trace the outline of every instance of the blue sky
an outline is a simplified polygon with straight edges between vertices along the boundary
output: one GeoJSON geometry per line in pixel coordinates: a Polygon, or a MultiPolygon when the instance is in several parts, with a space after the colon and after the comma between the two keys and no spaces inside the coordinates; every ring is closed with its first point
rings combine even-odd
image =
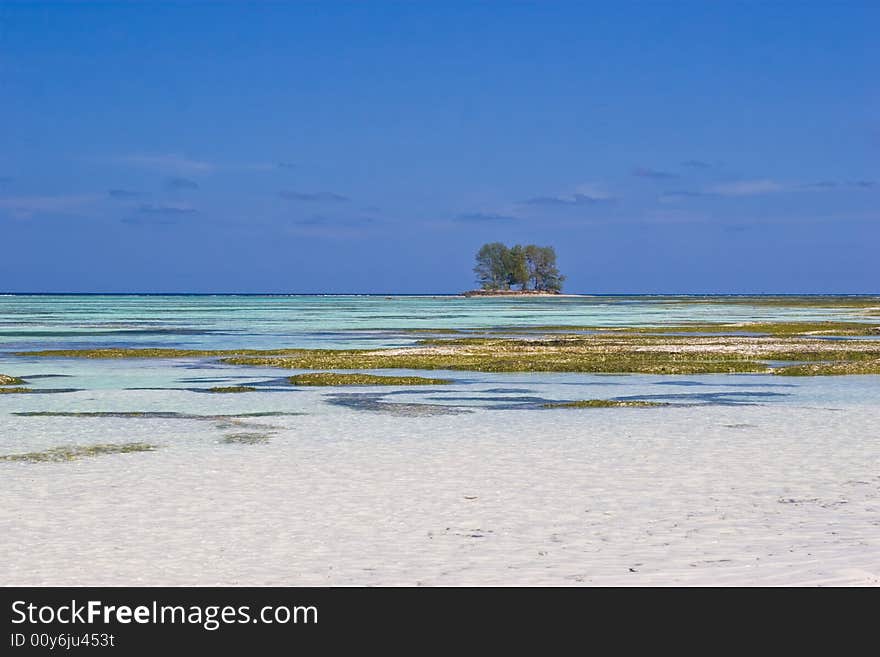
{"type": "Polygon", "coordinates": [[[337,292],[449,293],[473,287],[472,255],[485,240],[555,245],[571,292],[620,293],[704,292],[765,293],[880,292],[880,38],[880,7],[875,3],[782,2],[608,3],[324,3],[275,5],[2,3],[0,22],[0,291],[337,292]]]}

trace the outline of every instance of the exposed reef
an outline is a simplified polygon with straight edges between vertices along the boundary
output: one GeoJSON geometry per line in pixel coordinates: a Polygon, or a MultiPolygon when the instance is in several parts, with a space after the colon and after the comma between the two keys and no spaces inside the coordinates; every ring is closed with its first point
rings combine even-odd
{"type": "MultiPolygon", "coordinates": [[[[697,323],[648,327],[534,327],[515,329],[520,332],[536,332],[534,336],[483,335],[425,339],[410,347],[366,350],[291,349],[198,351],[166,349],[119,349],[25,352],[30,355],[87,358],[158,358],[215,357],[228,364],[294,369],[335,370],[405,369],[416,370],[458,370],[492,372],[554,372],[671,374],[746,373],[801,375],[880,374],[880,339],[880,327],[876,323],[815,321],[805,322],[697,323]]],[[[449,381],[411,377],[379,380],[376,375],[321,372],[291,377],[290,382],[296,385],[435,385],[449,381]]]]}
{"type": "Polygon", "coordinates": [[[164,359],[187,358],[204,358],[237,355],[282,355],[291,350],[258,350],[250,349],[228,350],[202,350],[167,348],[101,348],[99,349],[70,349],[29,351],[15,352],[17,356],[37,356],[59,358],[121,359],[164,359]]]}
{"type": "Polygon", "coordinates": [[[855,375],[880,374],[880,359],[846,362],[814,363],[773,368],[773,374],[786,376],[855,375]]]}
{"type": "Polygon", "coordinates": [[[219,441],[224,444],[242,444],[246,445],[265,444],[269,443],[269,434],[265,433],[236,433],[225,436],[219,441]]]}
{"type": "Polygon", "coordinates": [[[590,400],[583,400],[563,402],[555,402],[543,404],[543,408],[601,408],[624,407],[656,407],[669,406],[669,403],[637,400],[618,400],[592,399],[590,400]]]}
{"type": "Polygon", "coordinates": [[[213,387],[208,389],[208,392],[213,393],[227,394],[230,393],[239,393],[252,392],[257,390],[257,388],[250,386],[223,386],[219,387],[213,387]]]}
{"type": "Polygon", "coordinates": [[[0,455],[0,461],[9,462],[41,463],[50,462],[67,462],[96,456],[137,452],[154,451],[158,446],[141,442],[131,442],[133,443],[99,444],[84,446],[65,446],[52,448],[41,451],[18,454],[0,455]]]}
{"type": "Polygon", "coordinates": [[[415,376],[391,376],[355,373],[342,373],[321,372],[301,374],[289,377],[289,382],[294,385],[301,386],[395,386],[433,385],[451,384],[452,380],[448,379],[419,377],[415,376]]]}

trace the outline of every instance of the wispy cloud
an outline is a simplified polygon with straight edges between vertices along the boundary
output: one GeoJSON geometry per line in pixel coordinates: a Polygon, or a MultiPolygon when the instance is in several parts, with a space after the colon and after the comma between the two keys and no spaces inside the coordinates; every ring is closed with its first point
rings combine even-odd
{"type": "Polygon", "coordinates": [[[171,177],[166,182],[166,187],[171,190],[175,191],[194,190],[199,189],[199,184],[193,180],[181,177],[171,177]]]}
{"type": "Polygon", "coordinates": [[[559,207],[570,206],[574,207],[594,205],[615,200],[601,185],[594,183],[584,183],[575,187],[573,191],[567,194],[533,197],[520,202],[522,205],[535,206],[555,206],[559,207]]]}
{"type": "Polygon", "coordinates": [[[16,218],[28,218],[32,216],[43,214],[57,214],[75,211],[94,202],[101,197],[91,194],[81,195],[49,196],[33,196],[0,198],[0,209],[5,209],[16,218]]]}
{"type": "Polygon", "coordinates": [[[108,197],[115,200],[128,200],[140,198],[144,195],[140,192],[123,189],[110,189],[107,193],[108,197]]]}
{"type": "Polygon", "coordinates": [[[632,176],[657,180],[666,180],[680,177],[676,174],[647,167],[636,167],[632,172],[632,176]]]}
{"type": "Polygon", "coordinates": [[[598,201],[611,201],[616,199],[606,190],[604,186],[598,183],[588,182],[586,183],[581,183],[574,188],[574,193],[589,197],[598,201]]]}
{"type": "Polygon", "coordinates": [[[194,159],[178,154],[134,154],[117,158],[118,162],[129,165],[167,173],[188,174],[203,174],[212,172],[217,167],[212,163],[201,160],[194,159]]]}
{"type": "Polygon", "coordinates": [[[174,216],[189,215],[197,213],[196,209],[190,206],[169,204],[143,204],[138,208],[138,212],[142,214],[153,215],[161,215],[174,216]]]}
{"type": "Polygon", "coordinates": [[[718,184],[707,189],[708,192],[724,196],[749,196],[783,192],[812,191],[829,191],[851,189],[868,189],[874,186],[874,181],[863,180],[851,182],[843,182],[831,180],[824,180],[807,183],[785,183],[767,179],[761,180],[750,180],[718,184]]]}
{"type": "Polygon", "coordinates": [[[659,199],[662,203],[686,199],[703,198],[730,198],[755,196],[794,190],[805,190],[805,186],[794,186],[767,179],[760,180],[748,180],[718,183],[699,190],[676,190],[664,192],[659,199]]]}
{"type": "Polygon", "coordinates": [[[681,166],[689,168],[698,169],[707,169],[713,166],[708,162],[696,159],[689,159],[681,162],[681,166]]]}
{"type": "Polygon", "coordinates": [[[277,165],[278,168],[285,169],[292,169],[296,168],[297,165],[291,162],[279,162],[277,165]]]}
{"type": "Polygon", "coordinates": [[[474,212],[470,213],[463,213],[456,216],[453,220],[457,222],[474,223],[493,223],[518,221],[520,218],[510,215],[499,214],[493,213],[474,212]]]}
{"type": "Polygon", "coordinates": [[[799,188],[803,190],[823,191],[844,190],[865,190],[875,187],[875,182],[869,180],[843,181],[824,180],[815,182],[800,184],[799,188]]]}
{"type": "Polygon", "coordinates": [[[575,194],[560,196],[540,196],[527,199],[522,202],[524,205],[541,206],[583,206],[592,205],[606,201],[607,199],[593,197],[588,195],[575,193],[575,194]]]}
{"type": "Polygon", "coordinates": [[[279,164],[271,161],[229,162],[217,162],[194,158],[177,153],[143,154],[136,153],[113,158],[109,160],[115,163],[149,170],[166,174],[175,174],[182,177],[204,175],[219,172],[269,172],[276,171],[280,168],[293,168],[293,164],[279,164]]]}
{"type": "Polygon", "coordinates": [[[759,179],[757,180],[746,180],[716,184],[706,188],[708,193],[726,197],[742,197],[769,194],[783,191],[786,189],[786,185],[776,181],[768,179],[759,179]]]}
{"type": "Polygon", "coordinates": [[[152,224],[167,225],[178,223],[180,219],[197,214],[198,211],[193,207],[186,205],[164,204],[142,204],[137,209],[135,214],[122,220],[123,223],[137,225],[148,225],[152,224]]]}
{"type": "Polygon", "coordinates": [[[659,198],[660,202],[671,202],[680,200],[713,196],[714,195],[699,191],[687,190],[674,190],[665,192],[659,198]]]}
{"type": "Polygon", "coordinates": [[[279,193],[281,198],[292,201],[305,202],[346,202],[350,200],[348,197],[332,192],[305,192],[283,191],[279,193]]]}
{"type": "Polygon", "coordinates": [[[805,183],[782,182],[770,179],[754,179],[718,183],[699,190],[677,190],[665,192],[660,198],[661,203],[691,198],[725,198],[748,197],[779,193],[829,192],[851,190],[865,190],[873,188],[875,183],[869,180],[846,182],[831,180],[823,180],[805,183]]]}

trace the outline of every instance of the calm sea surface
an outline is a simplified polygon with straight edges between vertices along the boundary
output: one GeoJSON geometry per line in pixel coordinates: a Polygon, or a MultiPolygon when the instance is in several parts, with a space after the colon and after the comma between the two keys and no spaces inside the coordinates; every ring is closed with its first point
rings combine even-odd
{"type": "Polygon", "coordinates": [[[151,296],[28,296],[0,296],[0,352],[53,348],[132,347],[167,347],[211,349],[304,347],[351,348],[366,346],[398,346],[416,339],[405,331],[413,329],[480,329],[551,326],[597,326],[674,324],[683,322],[824,319],[859,319],[853,312],[821,309],[784,309],[724,302],[723,296],[709,302],[690,302],[680,297],[467,298],[446,296],[151,296]]]}

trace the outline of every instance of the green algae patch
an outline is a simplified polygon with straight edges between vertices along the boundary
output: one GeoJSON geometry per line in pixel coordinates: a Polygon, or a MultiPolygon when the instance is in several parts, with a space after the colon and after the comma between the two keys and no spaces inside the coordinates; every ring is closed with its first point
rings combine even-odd
{"type": "Polygon", "coordinates": [[[263,433],[235,433],[223,437],[220,442],[224,444],[241,444],[246,445],[267,444],[269,441],[269,434],[263,433]]]}
{"type": "MultiPolygon", "coordinates": [[[[790,361],[793,367],[807,361],[826,361],[832,363],[862,363],[862,367],[851,366],[852,373],[868,373],[873,371],[867,364],[880,358],[880,340],[826,340],[814,335],[804,336],[796,334],[808,328],[802,325],[785,335],[648,335],[618,331],[600,335],[547,335],[530,338],[473,337],[429,341],[413,347],[372,350],[301,350],[281,356],[237,356],[224,358],[223,362],[231,364],[297,369],[328,370],[392,369],[500,372],[571,372],[621,374],[631,373],[664,375],[725,373],[778,373],[779,368],[772,363],[790,361]]],[[[332,380],[340,374],[324,375],[326,385],[343,385],[343,379],[332,380]]],[[[300,379],[306,385],[309,379],[300,379]]]]}
{"type": "MultiPolygon", "coordinates": [[[[527,327],[508,330],[530,335],[499,335],[508,329],[484,333],[466,333],[427,337],[411,347],[344,350],[314,349],[236,350],[126,349],[62,350],[23,353],[27,355],[86,358],[215,358],[225,364],[307,370],[380,370],[385,369],[473,371],[482,372],[559,372],[673,375],[755,373],[787,375],[876,374],[880,353],[880,340],[860,339],[880,336],[878,322],[867,323],[863,321],[819,321],[712,323],[703,322],[649,327],[527,327]]],[[[451,381],[416,377],[395,377],[326,371],[292,376],[289,383],[301,386],[381,385],[439,385],[451,381]]],[[[841,307],[877,311],[876,299],[842,299],[841,307]]],[[[251,386],[214,387],[210,392],[246,392],[251,386]]]]}
{"type": "Polygon", "coordinates": [[[0,386],[12,386],[14,385],[19,386],[25,383],[23,379],[16,377],[4,374],[0,374],[0,386]]]}
{"type": "Polygon", "coordinates": [[[378,385],[399,386],[426,385],[442,385],[452,383],[450,379],[431,378],[412,376],[390,376],[355,373],[342,373],[321,372],[296,375],[288,378],[291,384],[299,386],[374,386],[378,385]]]}
{"type": "MultiPolygon", "coordinates": [[[[304,350],[295,356],[275,357],[238,357],[223,359],[226,363],[294,369],[329,369],[340,370],[363,369],[462,370],[489,372],[573,372],[674,374],[768,372],[767,365],[735,354],[706,354],[635,351],[583,351],[565,348],[542,350],[528,345],[502,344],[475,351],[460,349],[438,352],[411,350],[361,351],[343,350],[304,350]]],[[[374,385],[382,383],[390,385],[435,384],[436,380],[418,381],[418,377],[401,377],[405,380],[397,383],[388,378],[378,381],[349,382],[348,385],[374,385]]],[[[322,377],[310,385],[345,385],[345,380],[322,377]]],[[[308,379],[296,378],[308,375],[291,376],[291,383],[309,386],[308,379]]]]}
{"type": "Polygon", "coordinates": [[[555,402],[543,404],[543,408],[605,408],[628,407],[636,407],[640,408],[669,406],[670,404],[661,402],[657,402],[634,400],[614,400],[593,399],[564,402],[555,402]]]}
{"type": "Polygon", "coordinates": [[[86,446],[65,446],[53,448],[38,452],[6,455],[0,455],[0,461],[11,462],[37,463],[48,462],[68,462],[81,459],[106,455],[153,451],[157,449],[156,445],[139,442],[131,443],[105,444],[98,444],[86,446]]]}
{"type": "Polygon", "coordinates": [[[862,359],[845,362],[824,362],[792,365],[773,368],[772,373],[781,376],[823,376],[846,375],[880,375],[880,359],[866,360],[862,359]]]}
{"type": "Polygon", "coordinates": [[[66,358],[99,359],[165,359],[188,358],[206,358],[239,355],[283,355],[295,350],[286,349],[272,350],[239,349],[227,350],[200,350],[165,348],[105,348],[103,349],[64,350],[46,350],[14,352],[15,356],[66,358]]]}
{"type": "Polygon", "coordinates": [[[762,355],[762,359],[770,361],[818,361],[847,363],[873,361],[880,359],[880,341],[873,350],[861,351],[843,348],[831,350],[813,349],[795,349],[779,351],[768,351],[762,355]]]}
{"type": "Polygon", "coordinates": [[[223,387],[213,387],[208,389],[208,392],[213,393],[227,394],[228,393],[241,393],[252,392],[257,390],[257,388],[250,386],[227,386],[223,387]]]}
{"type": "Polygon", "coordinates": [[[30,393],[34,390],[24,387],[2,387],[0,390],[0,394],[9,394],[30,393]]]}

